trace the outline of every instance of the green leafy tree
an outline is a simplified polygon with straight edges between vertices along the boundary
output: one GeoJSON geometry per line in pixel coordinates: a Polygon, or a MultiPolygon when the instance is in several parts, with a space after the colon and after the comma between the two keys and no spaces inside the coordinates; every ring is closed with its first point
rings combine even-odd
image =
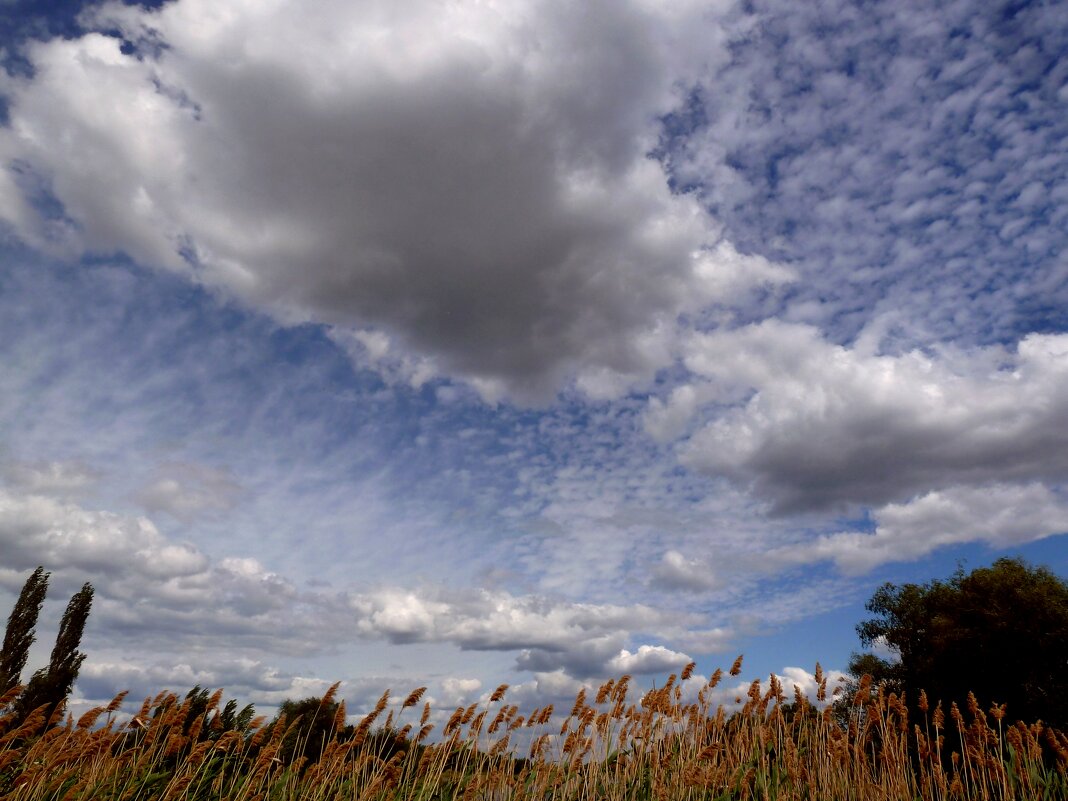
{"type": "Polygon", "coordinates": [[[333,738],[346,739],[349,727],[345,727],[339,716],[340,704],[328,695],[321,698],[311,697],[296,701],[288,699],[280,704],[277,718],[269,725],[276,726],[284,721],[287,731],[282,740],[279,755],[283,762],[290,763],[300,756],[306,757],[308,765],[318,761],[326,745],[333,738]]]}
{"type": "Polygon", "coordinates": [[[35,672],[16,703],[24,716],[46,704],[46,721],[65,707],[67,697],[72,689],[86,655],[79,650],[84,628],[91,608],[94,591],[91,584],[87,583],[71,599],[61,620],[59,631],[48,666],[35,672]]]}
{"type": "Polygon", "coordinates": [[[29,650],[35,640],[35,629],[41,607],[45,598],[50,574],[44,571],[43,567],[38,567],[30,576],[25,583],[8,620],[0,658],[0,697],[18,685],[28,657],[29,650]]]}
{"type": "Polygon", "coordinates": [[[914,710],[921,689],[926,691],[932,705],[940,699],[946,709],[955,701],[964,710],[969,690],[974,693],[984,711],[994,703],[1005,703],[1008,718],[1031,722],[1041,720],[1059,728],[1068,728],[1068,583],[1044,567],[1033,568],[1021,559],[1001,558],[992,565],[967,574],[960,568],[949,580],[899,586],[885,583],[872,597],[865,608],[876,616],[856,626],[863,645],[886,644],[899,659],[886,659],[871,653],[855,654],[849,669],[856,677],[868,672],[889,691],[905,692],[914,710]]]}

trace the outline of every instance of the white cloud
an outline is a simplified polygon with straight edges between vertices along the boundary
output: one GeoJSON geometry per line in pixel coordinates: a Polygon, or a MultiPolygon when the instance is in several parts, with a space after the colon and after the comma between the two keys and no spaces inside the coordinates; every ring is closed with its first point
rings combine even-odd
{"type": "Polygon", "coordinates": [[[624,649],[608,663],[608,670],[615,675],[628,674],[642,674],[665,673],[682,668],[691,660],[688,655],[660,646],[642,645],[633,653],[624,649]]]}
{"type": "Polygon", "coordinates": [[[1068,532],[1068,498],[1039,484],[952,488],[924,494],[907,503],[889,504],[874,511],[875,533],[845,532],[824,535],[809,543],[772,550],[766,555],[770,564],[797,563],[831,560],[844,572],[857,575],[887,562],[916,560],[944,546],[972,542],[983,542],[993,547],[1009,547],[1068,532]]]}
{"type": "Polygon", "coordinates": [[[441,686],[444,702],[449,704],[456,705],[466,702],[482,687],[482,681],[472,678],[449,677],[441,681],[441,686]]]}
{"type": "Polygon", "coordinates": [[[357,628],[363,636],[382,638],[394,643],[449,642],[465,650],[518,651],[517,668],[545,674],[560,669],[576,676],[602,675],[613,672],[616,662],[636,659],[640,662],[680,658],[674,652],[658,647],[641,646],[634,657],[622,647],[633,637],[645,632],[662,632],[668,637],[686,636],[686,626],[699,618],[677,612],[661,611],[639,604],[627,606],[570,602],[533,595],[515,596],[503,591],[449,592],[429,589],[420,591],[386,589],[352,596],[349,602],[357,617],[357,628]]]}
{"type": "Polygon", "coordinates": [[[668,442],[681,436],[687,429],[699,407],[700,395],[697,388],[691,384],[685,384],[674,388],[666,401],[654,397],[650,399],[649,406],[644,419],[644,428],[653,438],[660,442],[668,442]]]}
{"type": "Polygon", "coordinates": [[[360,340],[372,364],[382,360],[385,337],[400,362],[467,379],[491,396],[501,389],[526,399],[548,398],[569,378],[595,397],[608,396],[670,362],[676,316],[759,285],[790,280],[792,273],[758,256],[738,255],[692,196],[671,194],[663,167],[647,154],[657,143],[660,121],[707,64],[723,58],[718,29],[703,4],[571,3],[542,0],[505,4],[402,2],[387,5],[329,2],[310,9],[294,1],[263,4],[177,0],[154,10],[112,3],[83,17],[88,25],[122,30],[138,52],[122,53],[120,39],[97,32],[27,46],[34,76],[6,79],[10,124],[0,135],[0,159],[47,189],[63,206],[63,216],[34,220],[13,188],[0,212],[26,241],[66,253],[123,251],[139,262],[173,270],[269,309],[285,321],[315,320],[360,340]]]}
{"type": "Polygon", "coordinates": [[[661,562],[652,569],[654,583],[666,589],[705,591],[718,587],[719,582],[709,566],[696,560],[688,559],[681,553],[675,550],[669,550],[664,553],[661,562]]]}
{"type": "Polygon", "coordinates": [[[147,518],[131,518],[107,512],[86,510],[76,505],[37,495],[22,495],[0,490],[0,541],[4,542],[5,560],[12,568],[23,569],[44,564],[90,572],[116,575],[130,570],[165,581],[178,580],[200,573],[207,568],[207,559],[192,547],[169,543],[147,518]]]}
{"type": "MultiPolygon", "coordinates": [[[[818,687],[814,674],[803,668],[786,666],[778,676],[784,690],[789,697],[796,686],[810,703],[818,703],[817,693],[818,687]]],[[[827,700],[831,702],[835,688],[845,685],[849,678],[847,674],[841,671],[832,669],[825,671],[827,700]]],[[[765,690],[769,683],[765,682],[763,685],[765,690]]]]}
{"type": "Polygon", "coordinates": [[[829,343],[812,327],[771,321],[734,330],[694,335],[685,363],[706,382],[701,391],[730,399],[747,390],[751,396],[696,432],[681,448],[681,461],[694,469],[727,476],[748,485],[782,511],[826,507],[846,503],[874,504],[907,499],[917,492],[962,484],[1066,479],[1068,472],[1068,336],[1031,334],[1021,340],[1013,353],[997,347],[964,351],[944,348],[931,353],[915,350],[897,355],[876,355],[829,343]]]}
{"type": "Polygon", "coordinates": [[[821,325],[838,341],[848,341],[877,313],[890,310],[900,315],[906,348],[932,341],[1007,341],[1026,329],[1061,329],[1068,288],[1065,278],[1066,186],[1068,121],[1064,112],[1064,29],[1058,24],[1059,6],[1033,3],[1006,7],[959,0],[938,4],[887,4],[876,7],[849,0],[815,4],[765,0],[738,8],[726,23],[732,58],[712,67],[675,125],[681,131],[666,144],[667,160],[677,181],[698,191],[737,248],[787,262],[801,275],[785,304],[774,303],[759,316],[784,314],[821,325]]]}
{"type": "Polygon", "coordinates": [[[160,532],[149,519],[90,509],[45,497],[0,490],[0,544],[5,556],[3,585],[13,588],[38,564],[52,572],[52,589],[64,594],[88,580],[94,585],[93,628],[101,633],[101,641],[136,639],[143,646],[175,651],[194,641],[201,646],[225,643],[232,653],[241,648],[257,649],[280,643],[312,649],[322,648],[326,642],[324,632],[337,622],[330,616],[335,607],[329,596],[299,596],[292,584],[250,558],[225,558],[214,564],[203,551],[189,543],[174,542],[160,532]]]}

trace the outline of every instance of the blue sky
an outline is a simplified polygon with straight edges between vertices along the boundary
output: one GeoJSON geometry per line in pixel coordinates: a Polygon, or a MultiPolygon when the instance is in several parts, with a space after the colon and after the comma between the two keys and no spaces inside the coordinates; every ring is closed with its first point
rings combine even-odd
{"type": "Polygon", "coordinates": [[[929,581],[1010,553],[1068,574],[1068,189],[1068,42],[1062,5],[622,2],[384,3],[173,0],[153,5],[0,2],[3,53],[0,205],[0,600],[9,603],[36,564],[53,570],[52,622],[64,597],[88,579],[98,589],[76,703],[202,683],[264,705],[320,691],[339,678],[354,714],[382,691],[426,685],[437,704],[469,703],[508,681],[518,703],[545,703],[626,671],[649,683],[695,659],[702,676],[746,653],[746,680],[776,672],[810,689],[813,666],[845,669],[866,600],[882,582],[929,581]]]}

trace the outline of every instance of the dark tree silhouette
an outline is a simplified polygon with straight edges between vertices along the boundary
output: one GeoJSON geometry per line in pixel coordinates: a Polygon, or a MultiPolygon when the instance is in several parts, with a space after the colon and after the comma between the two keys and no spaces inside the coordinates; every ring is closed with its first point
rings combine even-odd
{"type": "Polygon", "coordinates": [[[339,715],[341,704],[328,695],[323,697],[311,697],[296,701],[287,699],[279,705],[278,714],[270,726],[280,725],[284,721],[287,731],[281,742],[279,756],[287,765],[299,756],[304,756],[309,764],[318,761],[327,743],[335,737],[344,741],[350,728],[344,725],[343,714],[339,715]]]}
{"type": "Polygon", "coordinates": [[[64,613],[48,666],[35,672],[17,702],[23,716],[46,704],[46,720],[51,720],[57,712],[62,713],[68,696],[75,682],[86,655],[78,650],[86,622],[91,608],[94,591],[91,583],[85,583],[80,591],[72,597],[64,613]]]}
{"type": "Polygon", "coordinates": [[[0,658],[0,696],[4,695],[20,683],[21,673],[25,666],[30,648],[35,640],[35,629],[41,607],[45,598],[50,574],[44,571],[43,567],[38,567],[25,582],[18,599],[8,620],[0,658]]]}
{"type": "Polygon", "coordinates": [[[1068,584],[1045,567],[1033,568],[1021,559],[1000,558],[991,566],[966,573],[960,568],[949,580],[899,586],[884,584],[865,607],[877,616],[858,625],[857,631],[865,647],[884,641],[900,657],[897,661],[869,654],[855,654],[849,669],[856,677],[867,672],[889,691],[905,692],[914,710],[921,689],[926,691],[932,706],[940,699],[946,711],[953,701],[965,710],[968,692],[973,691],[983,711],[995,703],[1004,703],[1009,720],[1041,721],[1059,728],[1068,728],[1068,584]]]}

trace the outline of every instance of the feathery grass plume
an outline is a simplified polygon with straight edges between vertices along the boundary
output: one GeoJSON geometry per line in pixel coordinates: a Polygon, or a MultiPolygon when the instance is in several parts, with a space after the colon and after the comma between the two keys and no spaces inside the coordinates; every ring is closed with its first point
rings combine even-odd
{"type": "Polygon", "coordinates": [[[333,703],[333,701],[341,682],[339,681],[332,684],[327,691],[322,697],[320,703],[320,707],[326,707],[333,703]]]}
{"type": "Polygon", "coordinates": [[[77,729],[91,729],[101,715],[105,713],[106,708],[102,706],[98,706],[91,709],[81,715],[76,724],[77,729]]]}
{"type": "Polygon", "coordinates": [[[219,688],[210,696],[205,707],[205,714],[209,714],[217,709],[223,695],[223,689],[219,688]]]}
{"type": "Polygon", "coordinates": [[[468,725],[476,710],[478,705],[477,702],[471,704],[463,713],[460,721],[460,725],[468,725]]]}
{"type": "Polygon", "coordinates": [[[821,664],[817,661],[816,663],[814,677],[817,687],[817,701],[821,703],[826,701],[827,693],[827,678],[824,674],[821,664]]]}
{"type": "Polygon", "coordinates": [[[406,709],[416,705],[428,688],[424,686],[413,690],[404,700],[401,708],[406,709]]]}
{"type": "Polygon", "coordinates": [[[570,713],[570,717],[578,717],[585,706],[586,698],[586,688],[582,687],[578,692],[573,706],[570,713]]]}
{"type": "MultiPolygon", "coordinates": [[[[1038,724],[1003,726],[994,711],[973,716],[964,728],[963,747],[951,754],[940,731],[944,723],[922,711],[923,720],[908,722],[905,698],[874,686],[847,726],[839,726],[832,706],[816,712],[802,695],[793,709],[773,700],[782,689],[751,683],[748,714],[728,713],[721,704],[712,710],[706,700],[681,706],[674,695],[678,685],[672,681],[645,694],[642,704],[608,711],[582,702],[566,720],[560,736],[545,731],[516,744],[510,733],[523,722],[517,703],[494,710],[474,706],[472,727],[462,739],[458,727],[467,709],[457,707],[440,743],[426,742],[432,726],[408,724],[402,730],[359,738],[333,731],[313,766],[305,753],[280,759],[287,721],[270,727],[270,741],[253,748],[258,733],[225,732],[216,743],[182,740],[183,715],[170,695],[149,721],[151,731],[133,734],[129,728],[91,730],[70,725],[31,737],[0,733],[0,796],[26,801],[69,798],[73,801],[112,801],[170,797],[227,801],[357,798],[377,801],[479,798],[542,801],[622,801],[632,799],[739,798],[787,801],[949,801],[954,797],[987,801],[1068,797],[1068,735],[1038,724]],[[497,740],[478,737],[492,710],[506,732],[497,740]]],[[[532,710],[527,720],[549,722],[552,708],[532,710]]]]}
{"type": "Polygon", "coordinates": [[[722,679],[723,673],[722,669],[717,667],[715,671],[712,674],[706,686],[708,689],[712,689],[716,687],[722,679]]]}
{"type": "Polygon", "coordinates": [[[692,675],[696,667],[696,661],[690,661],[684,668],[681,674],[681,680],[685,681],[689,679],[692,675]]]}
{"type": "Polygon", "coordinates": [[[332,723],[333,732],[339,732],[345,727],[346,713],[346,702],[343,700],[338,703],[332,723]]]}
{"type": "Polygon", "coordinates": [[[595,697],[595,703],[599,705],[605,703],[611,694],[614,687],[614,679],[609,679],[600,686],[595,697]]]}
{"type": "Polygon", "coordinates": [[[452,713],[443,730],[443,734],[447,735],[462,725],[462,719],[465,711],[463,707],[457,707],[457,709],[452,713]]]}
{"type": "Polygon", "coordinates": [[[509,684],[500,684],[494,691],[490,697],[489,702],[491,703],[495,703],[502,700],[509,688],[509,684]]]}
{"type": "Polygon", "coordinates": [[[735,660],[732,665],[729,671],[729,675],[733,677],[737,676],[741,673],[743,660],[744,655],[739,655],[735,660]]]}

